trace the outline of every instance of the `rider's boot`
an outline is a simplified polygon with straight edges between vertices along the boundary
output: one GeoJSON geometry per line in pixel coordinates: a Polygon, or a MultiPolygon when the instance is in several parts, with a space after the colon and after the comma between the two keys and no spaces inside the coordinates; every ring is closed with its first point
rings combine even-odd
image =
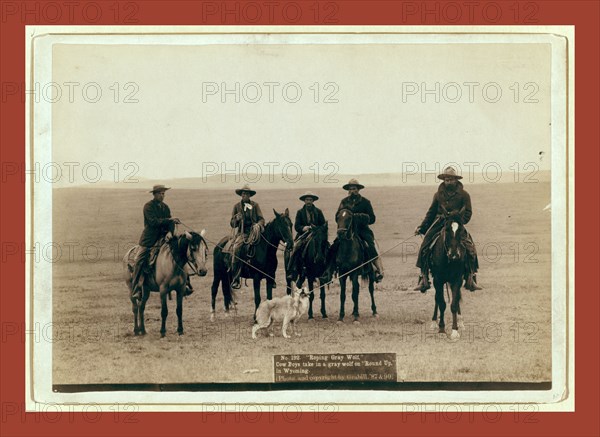
{"type": "Polygon", "coordinates": [[[187,278],[185,292],[184,291],[184,296],[188,296],[192,294],[193,294],[194,290],[190,280],[190,279],[189,275],[187,278]]]}
{"type": "Polygon", "coordinates": [[[374,267],[375,281],[375,282],[380,283],[384,276],[383,265],[380,257],[377,257],[373,262],[374,267]]]}
{"type": "Polygon", "coordinates": [[[431,285],[429,279],[429,274],[428,270],[423,270],[420,276],[419,277],[419,281],[418,285],[414,289],[414,291],[420,291],[423,293],[427,291],[427,290],[431,288],[431,285]]]}
{"type": "Polygon", "coordinates": [[[476,277],[474,273],[470,273],[468,276],[467,280],[465,282],[465,288],[470,291],[474,291],[483,289],[476,282],[476,277]]]}

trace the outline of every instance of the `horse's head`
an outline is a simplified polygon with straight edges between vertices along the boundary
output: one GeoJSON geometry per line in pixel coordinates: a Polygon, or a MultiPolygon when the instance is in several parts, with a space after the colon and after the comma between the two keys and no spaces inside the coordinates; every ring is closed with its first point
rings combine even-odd
{"type": "Polygon", "coordinates": [[[308,244],[308,248],[310,256],[316,264],[321,264],[325,263],[327,253],[329,248],[328,237],[328,224],[326,221],[325,224],[313,228],[311,232],[311,238],[308,244]]]}
{"type": "Polygon", "coordinates": [[[278,237],[280,241],[285,241],[287,248],[291,249],[293,247],[292,222],[289,216],[289,210],[287,207],[283,213],[278,213],[274,208],[275,219],[271,222],[273,227],[274,232],[278,237]]]}
{"type": "Polygon", "coordinates": [[[463,242],[466,237],[466,229],[465,229],[459,214],[451,214],[446,220],[445,228],[444,245],[447,257],[449,262],[455,262],[462,261],[464,258],[466,250],[463,242]]]}
{"type": "Polygon", "coordinates": [[[350,210],[346,209],[342,209],[336,214],[337,232],[339,238],[345,237],[347,238],[351,233],[353,222],[352,217],[353,219],[353,214],[350,210]]]}
{"type": "Polygon", "coordinates": [[[194,232],[185,232],[183,237],[188,241],[186,256],[189,264],[196,275],[205,276],[207,273],[206,263],[208,255],[208,246],[204,238],[205,230],[203,229],[200,233],[194,232]]]}

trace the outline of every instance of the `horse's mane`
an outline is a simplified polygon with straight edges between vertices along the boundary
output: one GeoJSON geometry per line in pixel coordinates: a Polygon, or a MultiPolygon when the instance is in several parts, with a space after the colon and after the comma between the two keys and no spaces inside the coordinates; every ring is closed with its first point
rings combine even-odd
{"type": "Polygon", "coordinates": [[[202,236],[196,232],[190,232],[191,240],[188,240],[187,235],[184,233],[177,236],[170,240],[169,245],[170,243],[171,252],[176,260],[180,263],[184,263],[188,261],[187,252],[190,244],[199,245],[202,240],[202,236]]]}

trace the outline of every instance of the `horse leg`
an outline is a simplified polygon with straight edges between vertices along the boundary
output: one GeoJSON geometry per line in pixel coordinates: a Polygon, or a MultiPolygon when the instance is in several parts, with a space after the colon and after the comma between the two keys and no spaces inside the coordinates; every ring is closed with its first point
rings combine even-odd
{"type": "Polygon", "coordinates": [[[260,287],[260,278],[254,277],[253,280],[254,296],[255,306],[254,317],[254,321],[256,321],[256,312],[261,302],[260,287]]]}
{"type": "Polygon", "coordinates": [[[322,318],[328,318],[326,311],[326,307],[325,300],[326,299],[325,288],[320,279],[319,281],[320,289],[321,309],[322,318]]]}
{"type": "Polygon", "coordinates": [[[176,312],[178,320],[178,326],[177,331],[179,335],[183,335],[184,331],[183,326],[182,316],[183,306],[183,297],[185,289],[185,284],[182,290],[177,291],[177,303],[176,312]]]}
{"type": "Polygon", "coordinates": [[[373,315],[373,316],[377,318],[378,316],[377,310],[374,297],[374,281],[372,277],[371,279],[370,277],[368,286],[372,304],[371,307],[373,315]]]}
{"type": "Polygon", "coordinates": [[[161,338],[165,337],[166,333],[166,320],[168,315],[167,296],[167,290],[165,289],[161,289],[160,291],[161,305],[161,328],[160,330],[161,338]]]}
{"type": "Polygon", "coordinates": [[[434,277],[434,285],[436,292],[435,297],[437,306],[439,307],[440,318],[439,323],[439,333],[445,333],[445,327],[444,314],[446,307],[446,303],[444,297],[443,291],[444,283],[438,280],[434,277]]]}
{"type": "Polygon", "coordinates": [[[352,276],[351,280],[352,282],[352,290],[353,310],[354,322],[358,322],[359,316],[359,289],[360,287],[358,274],[352,276]]]}
{"type": "Polygon", "coordinates": [[[461,278],[459,281],[455,281],[451,286],[452,291],[452,295],[451,310],[453,319],[452,326],[452,332],[450,337],[452,340],[456,340],[461,337],[458,331],[458,326],[457,315],[459,311],[460,292],[460,288],[462,280],[461,278]]]}
{"type": "Polygon", "coordinates": [[[130,298],[132,305],[132,310],[134,317],[134,335],[139,335],[140,330],[138,322],[139,303],[138,299],[135,298],[131,296],[132,294],[131,286],[129,283],[130,294],[130,298]]]}
{"type": "MultiPolygon", "coordinates": [[[[216,297],[218,293],[219,284],[221,281],[218,275],[216,274],[215,274],[211,288],[211,310],[210,321],[214,323],[215,317],[215,313],[216,297]]],[[[223,287],[223,292],[224,290],[224,285],[223,287]]]]}
{"type": "Polygon", "coordinates": [[[438,297],[434,296],[434,303],[435,301],[434,308],[434,312],[432,317],[432,321],[430,327],[431,330],[435,330],[438,326],[437,323],[438,313],[438,309],[437,298],[438,297]]]}
{"type": "Polygon", "coordinates": [[[347,276],[345,275],[340,277],[340,308],[338,321],[342,323],[345,315],[345,311],[344,306],[345,308],[346,292],[346,282],[347,276]]]}
{"type": "Polygon", "coordinates": [[[307,281],[308,281],[309,291],[309,301],[308,320],[313,319],[313,311],[314,291],[314,285],[313,283],[314,279],[309,277],[307,281]]]}
{"type": "Polygon", "coordinates": [[[145,324],[145,307],[151,291],[145,289],[145,288],[142,284],[142,296],[141,301],[139,304],[138,314],[139,320],[139,331],[141,335],[146,335],[145,324]]]}

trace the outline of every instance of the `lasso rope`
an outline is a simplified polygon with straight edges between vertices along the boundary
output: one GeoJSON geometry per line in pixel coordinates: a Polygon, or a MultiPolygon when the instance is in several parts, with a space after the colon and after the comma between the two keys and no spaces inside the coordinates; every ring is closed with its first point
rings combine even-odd
{"type": "MultiPolygon", "coordinates": [[[[390,252],[402,244],[416,236],[413,234],[374,257],[364,262],[358,266],[340,275],[337,276],[338,281],[341,277],[349,275],[355,271],[371,263],[376,259],[383,256],[385,254],[390,252]]],[[[239,257],[233,253],[230,254],[237,259],[263,275],[268,278],[276,282],[275,278],[257,268],[239,257]]],[[[333,279],[325,284],[321,284],[320,286],[328,286],[336,281],[333,279]]],[[[205,237],[202,237],[207,241],[216,246],[219,244],[213,242],[209,240],[205,237]]],[[[193,229],[181,222],[181,224],[191,230],[193,229]]],[[[292,290],[292,288],[286,285],[286,288],[292,290]]],[[[218,246],[222,249],[224,247],[218,246]]]]}

